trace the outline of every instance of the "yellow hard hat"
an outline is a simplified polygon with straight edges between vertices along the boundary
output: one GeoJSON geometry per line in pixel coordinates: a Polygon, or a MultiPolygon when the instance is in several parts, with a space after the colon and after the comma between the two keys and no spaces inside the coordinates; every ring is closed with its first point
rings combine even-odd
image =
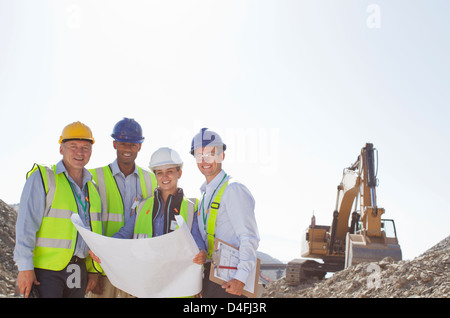
{"type": "Polygon", "coordinates": [[[72,140],[85,140],[90,141],[93,145],[95,141],[93,137],[91,129],[87,126],[79,121],[72,123],[68,125],[63,129],[62,134],[59,141],[60,145],[63,141],[72,140]]]}

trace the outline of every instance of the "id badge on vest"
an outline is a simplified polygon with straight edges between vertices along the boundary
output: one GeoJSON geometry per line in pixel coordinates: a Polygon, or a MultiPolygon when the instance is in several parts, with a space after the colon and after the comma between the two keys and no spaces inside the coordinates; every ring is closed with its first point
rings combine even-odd
{"type": "Polygon", "coordinates": [[[139,203],[137,197],[136,197],[134,201],[132,207],[131,205],[131,210],[133,210],[137,207],[139,203]]]}
{"type": "Polygon", "coordinates": [[[178,225],[176,221],[174,220],[172,220],[170,224],[170,230],[173,231],[177,229],[178,225]]]}

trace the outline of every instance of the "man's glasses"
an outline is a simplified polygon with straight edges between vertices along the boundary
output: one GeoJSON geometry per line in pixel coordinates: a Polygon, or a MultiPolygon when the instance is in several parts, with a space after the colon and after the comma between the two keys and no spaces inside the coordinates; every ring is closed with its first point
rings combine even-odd
{"type": "Polygon", "coordinates": [[[215,160],[219,158],[219,154],[207,153],[196,153],[194,156],[197,162],[200,163],[203,161],[210,163],[218,160],[215,160]]]}

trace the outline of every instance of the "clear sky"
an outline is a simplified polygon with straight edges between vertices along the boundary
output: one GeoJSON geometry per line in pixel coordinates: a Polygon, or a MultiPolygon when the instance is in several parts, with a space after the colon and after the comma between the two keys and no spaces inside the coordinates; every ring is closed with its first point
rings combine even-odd
{"type": "Polygon", "coordinates": [[[58,140],[64,126],[78,120],[91,127],[96,141],[88,169],[113,162],[115,155],[110,135],[114,124],[124,117],[134,118],[142,125],[146,139],[136,162],[147,168],[152,152],[164,145],[176,149],[186,162],[180,184],[189,196],[200,196],[199,188],[204,180],[189,153],[191,138],[204,126],[220,132],[228,147],[223,169],[248,186],[256,200],[256,213],[261,238],[260,250],[285,261],[300,257],[300,238],[314,210],[318,224],[330,225],[336,200],[336,187],[341,181],[343,169],[353,163],[366,142],[372,142],[379,153],[378,186],[378,204],[386,210],[385,217],[395,219],[404,258],[413,258],[449,235],[450,215],[449,167],[450,120],[450,47],[449,2],[445,0],[376,0],[334,1],[330,0],[184,1],[0,0],[0,100],[1,114],[0,199],[8,203],[19,203],[26,173],[35,162],[51,164],[60,160],[58,140]]]}

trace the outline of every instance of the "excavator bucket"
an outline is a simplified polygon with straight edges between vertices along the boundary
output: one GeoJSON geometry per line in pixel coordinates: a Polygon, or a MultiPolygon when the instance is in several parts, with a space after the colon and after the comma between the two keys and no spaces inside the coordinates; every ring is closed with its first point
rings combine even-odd
{"type": "Polygon", "coordinates": [[[398,261],[402,259],[402,254],[400,246],[396,238],[385,238],[377,240],[372,240],[360,234],[347,234],[346,243],[345,264],[345,268],[363,262],[377,262],[386,257],[391,257],[394,261],[398,261]]]}

